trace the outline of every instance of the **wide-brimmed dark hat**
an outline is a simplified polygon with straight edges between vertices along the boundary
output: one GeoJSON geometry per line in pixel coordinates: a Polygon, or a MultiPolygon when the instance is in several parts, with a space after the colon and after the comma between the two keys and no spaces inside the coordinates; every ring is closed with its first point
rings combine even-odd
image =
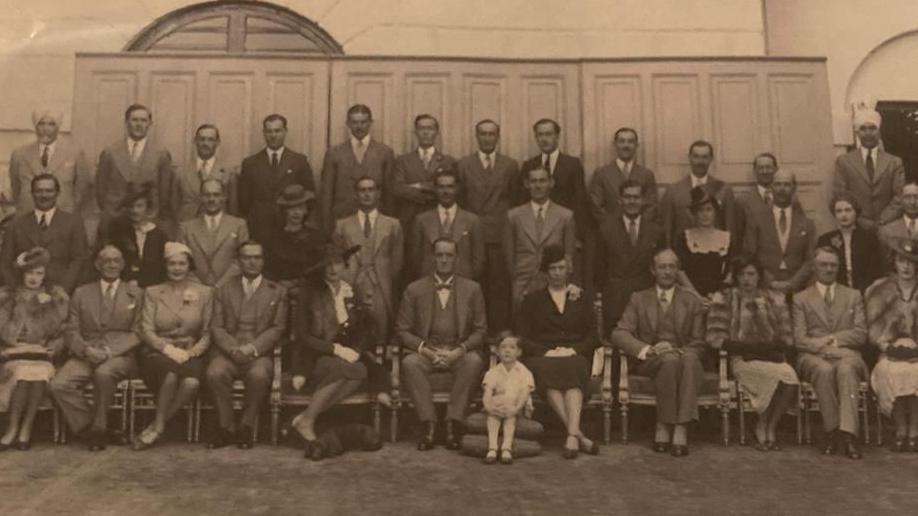
{"type": "Polygon", "coordinates": [[[891,251],[896,255],[901,256],[914,263],[918,263],[918,240],[916,240],[905,238],[893,238],[890,242],[891,251]]]}
{"type": "Polygon", "coordinates": [[[299,184],[293,184],[285,186],[275,203],[281,208],[306,204],[315,199],[314,193],[308,190],[306,190],[304,186],[299,184]]]}
{"type": "Polygon", "coordinates": [[[128,183],[125,193],[125,195],[121,203],[121,208],[126,209],[132,205],[137,200],[141,198],[145,198],[149,204],[148,208],[152,208],[154,184],[151,180],[140,184],[136,183],[128,183]]]}
{"type": "Polygon", "coordinates": [[[45,266],[50,262],[51,256],[49,251],[42,247],[33,247],[33,248],[18,255],[15,261],[16,268],[22,271],[32,270],[38,267],[45,266]]]}
{"type": "Polygon", "coordinates": [[[348,247],[340,236],[335,235],[330,242],[325,245],[323,257],[315,264],[309,267],[304,271],[304,275],[309,276],[309,275],[323,270],[330,263],[337,261],[342,261],[347,262],[351,256],[360,251],[361,245],[356,245],[348,247]]]}
{"type": "Polygon", "coordinates": [[[690,210],[693,211],[706,204],[712,204],[716,209],[719,208],[719,202],[708,190],[705,186],[695,186],[690,192],[691,197],[690,210]]]}

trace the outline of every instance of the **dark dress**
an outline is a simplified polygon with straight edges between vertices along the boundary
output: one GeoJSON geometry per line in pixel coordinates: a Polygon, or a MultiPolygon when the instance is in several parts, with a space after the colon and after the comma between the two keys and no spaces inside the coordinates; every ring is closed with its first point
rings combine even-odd
{"type": "Polygon", "coordinates": [[[302,278],[305,270],[316,264],[323,258],[327,237],[321,230],[306,224],[302,229],[296,232],[288,232],[281,227],[272,229],[264,243],[265,258],[264,275],[269,279],[276,281],[294,281],[302,278]]]}
{"type": "Polygon", "coordinates": [[[680,260],[682,269],[700,295],[707,297],[716,292],[723,290],[726,286],[725,282],[728,272],[729,260],[732,254],[730,240],[726,239],[725,244],[714,249],[704,249],[690,237],[688,231],[680,233],[674,244],[674,250],[680,260]]]}
{"type": "Polygon", "coordinates": [[[543,394],[546,389],[565,390],[577,388],[585,392],[589,389],[592,355],[598,343],[592,306],[582,294],[575,300],[568,296],[563,314],[559,312],[547,288],[527,294],[522,303],[519,328],[524,354],[522,361],[531,371],[535,378],[537,391],[543,394]],[[571,347],[578,353],[568,357],[544,357],[546,352],[558,346],[571,347]]]}
{"type": "Polygon", "coordinates": [[[122,273],[122,280],[127,281],[136,280],[139,287],[144,288],[162,283],[166,280],[166,272],[164,254],[164,247],[168,238],[165,232],[158,226],[148,232],[145,239],[142,259],[139,253],[134,228],[130,220],[120,217],[111,223],[106,241],[120,250],[124,258],[125,267],[122,273]]]}

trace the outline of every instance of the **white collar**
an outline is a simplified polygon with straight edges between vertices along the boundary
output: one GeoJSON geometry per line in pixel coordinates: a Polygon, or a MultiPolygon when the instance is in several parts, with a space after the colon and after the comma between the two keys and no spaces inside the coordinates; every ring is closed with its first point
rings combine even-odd
{"type": "Polygon", "coordinates": [[[52,142],[47,144],[41,143],[39,143],[39,157],[45,148],[49,149],[48,150],[49,155],[54,153],[55,147],[58,140],[56,139],[52,142]]]}
{"type": "Polygon", "coordinates": [[[826,285],[816,280],[815,284],[819,293],[823,297],[825,297],[827,288],[834,295],[835,288],[836,284],[834,281],[831,285],[826,285]]]}
{"type": "Polygon", "coordinates": [[[791,206],[781,207],[780,208],[777,204],[773,204],[772,207],[773,213],[775,217],[780,217],[782,211],[786,210],[786,214],[789,220],[792,215],[792,211],[791,206]]]}
{"type": "Polygon", "coordinates": [[[438,213],[442,221],[443,216],[447,214],[449,215],[451,220],[454,220],[457,212],[458,207],[458,203],[454,203],[450,208],[446,208],[439,204],[437,205],[438,213]]]}
{"type": "Polygon", "coordinates": [[[548,172],[552,172],[556,166],[557,160],[559,156],[560,152],[560,148],[557,148],[549,154],[541,153],[540,158],[540,165],[544,165],[545,156],[548,156],[549,160],[549,165],[552,170],[548,172]]]}
{"type": "Polygon", "coordinates": [[[436,271],[433,275],[434,283],[437,284],[451,285],[454,283],[455,273],[444,279],[442,279],[436,271]]]}
{"type": "Polygon", "coordinates": [[[704,185],[708,184],[709,174],[706,173],[703,177],[699,178],[690,172],[691,185],[695,186],[704,185]]]}
{"type": "Polygon", "coordinates": [[[113,282],[108,282],[105,280],[100,278],[100,283],[101,291],[104,295],[109,285],[113,286],[113,291],[116,293],[120,284],[120,279],[116,278],[113,282]]]}
{"type": "Polygon", "coordinates": [[[139,140],[135,140],[128,136],[126,139],[127,145],[129,150],[135,145],[139,145],[141,149],[144,147],[147,140],[147,136],[139,140]]]}
{"type": "Polygon", "coordinates": [[[633,171],[635,164],[635,160],[633,159],[627,162],[624,161],[617,157],[615,161],[617,166],[620,171],[625,172],[626,166],[630,166],[631,171],[633,171]]]}
{"type": "Polygon", "coordinates": [[[547,215],[547,212],[551,202],[550,200],[546,200],[545,204],[539,204],[534,201],[530,201],[531,208],[534,216],[538,217],[539,209],[544,208],[543,212],[543,216],[547,215]]]}
{"type": "Polygon", "coordinates": [[[362,224],[364,220],[368,217],[372,226],[375,222],[378,216],[379,212],[377,208],[375,208],[368,212],[358,209],[357,211],[358,217],[358,221],[362,224]]]}
{"type": "Polygon", "coordinates": [[[157,226],[151,221],[146,221],[139,227],[135,226],[134,229],[135,234],[142,234],[144,235],[149,232],[157,226]]]}
{"type": "Polygon", "coordinates": [[[282,146],[276,149],[271,149],[267,147],[265,149],[267,154],[269,158],[270,159],[272,155],[276,153],[278,156],[278,161],[281,159],[285,150],[285,146],[282,146]]]}
{"type": "Polygon", "coordinates": [[[43,211],[36,208],[34,210],[35,217],[37,222],[39,222],[43,214],[46,216],[46,224],[50,225],[53,219],[56,212],[56,206],[46,211],[43,211]]]}
{"type": "Polygon", "coordinates": [[[207,159],[204,159],[199,156],[196,157],[197,169],[204,172],[205,174],[209,174],[211,172],[214,165],[216,156],[214,155],[207,159]]]}
{"type": "Polygon", "coordinates": [[[674,297],[675,286],[671,287],[668,289],[664,289],[657,285],[656,288],[657,298],[659,301],[661,297],[665,296],[667,302],[672,302],[674,297]]]}
{"type": "Polygon", "coordinates": [[[633,219],[632,219],[626,215],[623,214],[622,217],[626,230],[627,229],[631,221],[633,220],[636,226],[639,228],[641,223],[642,215],[639,215],[633,219]]]}
{"type": "Polygon", "coordinates": [[[767,193],[771,191],[772,190],[768,187],[763,186],[757,183],[756,186],[759,195],[763,200],[767,198],[767,193]]]}
{"type": "Polygon", "coordinates": [[[479,149],[477,152],[479,159],[484,166],[486,159],[490,158],[491,165],[493,166],[496,160],[496,150],[489,153],[484,152],[479,149]]]}
{"type": "Polygon", "coordinates": [[[433,157],[436,153],[436,146],[431,146],[427,148],[418,147],[418,153],[421,159],[423,160],[425,156],[433,157]]]}
{"type": "Polygon", "coordinates": [[[910,218],[907,214],[904,214],[903,217],[904,222],[907,228],[908,227],[910,221],[911,222],[918,224],[918,217],[914,218],[915,219],[910,218]]]}
{"type": "Polygon", "coordinates": [[[208,220],[213,220],[215,226],[219,226],[222,219],[223,209],[216,214],[212,215],[205,213],[203,214],[204,218],[206,224],[208,220]]]}
{"type": "Polygon", "coordinates": [[[495,368],[499,370],[501,375],[509,375],[519,372],[522,365],[519,360],[514,361],[513,365],[508,369],[499,359],[495,367],[495,368]]]}
{"type": "Polygon", "coordinates": [[[369,132],[366,136],[361,139],[356,138],[355,136],[351,135],[350,140],[352,147],[356,147],[361,144],[364,147],[368,147],[370,140],[370,136],[369,132]]]}
{"type": "Polygon", "coordinates": [[[253,292],[259,287],[262,281],[263,276],[260,273],[255,279],[250,280],[244,276],[241,276],[243,283],[244,288],[246,284],[250,285],[253,292]]]}
{"type": "Polygon", "coordinates": [[[868,154],[872,153],[874,161],[875,166],[879,150],[878,147],[868,148],[861,146],[860,148],[860,152],[862,159],[862,161],[866,163],[866,161],[868,154]]]}

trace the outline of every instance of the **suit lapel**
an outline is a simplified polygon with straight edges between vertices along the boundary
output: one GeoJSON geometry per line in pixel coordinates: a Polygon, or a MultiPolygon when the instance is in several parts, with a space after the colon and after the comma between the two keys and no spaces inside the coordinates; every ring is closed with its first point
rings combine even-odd
{"type": "Polygon", "coordinates": [[[647,313],[649,320],[650,327],[651,327],[655,339],[658,330],[659,316],[660,318],[659,302],[656,296],[656,290],[653,289],[645,293],[647,300],[647,313]]]}
{"type": "MultiPolygon", "coordinates": [[[[101,285],[98,281],[94,283],[94,288],[89,289],[88,297],[87,301],[92,308],[95,308],[91,311],[96,327],[101,327],[104,320],[102,298],[101,285]]],[[[124,287],[119,284],[119,291],[124,287]]]]}
{"type": "Polygon", "coordinates": [[[538,244],[542,244],[546,240],[553,230],[561,221],[559,208],[556,203],[552,202],[549,205],[545,213],[545,220],[538,244]]]}
{"type": "MultiPolygon", "coordinates": [[[[673,297],[671,303],[671,308],[673,312],[674,322],[674,329],[678,340],[682,332],[685,319],[685,311],[682,302],[682,296],[678,287],[676,287],[673,293],[673,297]]],[[[682,345],[682,342],[678,343],[682,345]]]]}
{"type": "Polygon", "coordinates": [[[849,162],[855,169],[866,183],[870,184],[869,178],[863,158],[859,149],[856,149],[849,154],[849,162]]]}
{"type": "Polygon", "coordinates": [[[883,175],[885,174],[891,162],[891,160],[886,152],[881,151],[878,149],[876,156],[876,164],[874,178],[874,184],[878,183],[883,175]]]}
{"type": "Polygon", "coordinates": [[[69,153],[66,145],[58,139],[55,147],[55,151],[50,156],[48,166],[46,170],[49,172],[55,171],[61,164],[65,162],[69,153]]]}
{"type": "Polygon", "coordinates": [[[833,325],[830,329],[835,330],[842,320],[849,304],[849,292],[845,289],[840,284],[836,283],[834,291],[834,297],[832,305],[829,311],[833,325]]]}
{"type": "Polygon", "coordinates": [[[468,300],[469,295],[466,291],[464,282],[459,281],[459,277],[454,277],[454,287],[453,292],[455,296],[457,320],[457,336],[461,341],[466,333],[466,328],[468,308],[469,301],[468,300]]]}
{"type": "Polygon", "coordinates": [[[433,315],[434,303],[440,302],[437,298],[432,277],[427,276],[423,284],[423,291],[419,297],[417,308],[421,311],[420,318],[423,325],[422,334],[427,340],[429,338],[433,320],[433,315]]]}
{"type": "MultiPolygon", "coordinates": [[[[43,167],[41,166],[39,150],[40,145],[36,142],[29,145],[26,151],[28,159],[27,161],[34,174],[37,175],[44,171],[43,167]]],[[[60,142],[58,142],[56,151],[60,149],[60,142]]],[[[57,156],[57,151],[53,154],[57,156]]],[[[49,166],[50,168],[50,161],[49,166]]]]}
{"type": "Polygon", "coordinates": [[[531,204],[528,202],[520,207],[523,209],[520,217],[520,222],[523,230],[531,240],[533,244],[538,245],[540,243],[536,236],[535,217],[532,211],[531,204]]]}
{"type": "MultiPolygon", "coordinates": [[[[126,140],[122,139],[115,146],[113,150],[112,157],[117,166],[117,170],[121,173],[123,178],[127,181],[131,181],[135,173],[137,167],[131,159],[129,154],[126,140]]],[[[144,151],[146,154],[146,147],[144,151]]]]}

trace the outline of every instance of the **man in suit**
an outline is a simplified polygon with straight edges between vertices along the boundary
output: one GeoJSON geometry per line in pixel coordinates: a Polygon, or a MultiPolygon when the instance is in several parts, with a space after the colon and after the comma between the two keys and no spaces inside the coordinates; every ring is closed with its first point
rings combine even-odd
{"type": "Polygon", "coordinates": [[[112,245],[106,245],[96,254],[94,266],[101,279],[78,287],[70,299],[69,312],[64,334],[65,341],[70,357],[56,373],[50,384],[50,390],[68,425],[75,434],[87,442],[90,451],[104,450],[107,444],[124,444],[125,437],[118,431],[108,429],[107,417],[117,386],[123,380],[137,375],[137,366],[134,350],[140,343],[139,335],[133,329],[140,311],[143,294],[141,289],[119,279],[126,263],[120,251],[112,245]],[[88,406],[82,389],[88,384],[92,385],[93,407],[88,406]]]}
{"type": "Polygon", "coordinates": [[[530,200],[525,203],[510,210],[503,240],[506,268],[511,278],[513,310],[515,313],[526,294],[545,287],[547,283],[545,276],[539,272],[542,250],[551,243],[564,246],[569,263],[573,264],[573,258],[576,248],[576,227],[573,213],[568,209],[550,200],[554,181],[548,172],[541,167],[528,170],[525,184],[530,200]]]}
{"type": "Polygon", "coordinates": [[[455,274],[478,281],[483,269],[485,254],[485,246],[479,217],[459,207],[456,201],[459,187],[457,174],[453,169],[449,169],[440,173],[435,180],[437,207],[415,217],[410,240],[412,266],[416,276],[428,276],[435,270],[435,259],[431,244],[440,237],[447,237],[457,244],[455,274]]]}
{"type": "Polygon", "coordinates": [[[768,275],[772,278],[771,288],[784,293],[796,292],[806,286],[810,277],[810,268],[808,264],[813,255],[816,237],[814,224],[799,207],[795,208],[792,203],[796,190],[796,179],[793,173],[785,170],[780,170],[775,174],[772,185],[773,203],[771,207],[764,205],[750,209],[746,223],[746,231],[743,242],[745,253],[750,256],[756,256],[768,275]]]}
{"type": "Polygon", "coordinates": [[[194,138],[195,155],[191,159],[179,173],[177,177],[175,198],[178,212],[177,219],[179,223],[195,218],[203,211],[201,207],[201,188],[203,183],[210,179],[218,180],[223,184],[227,199],[226,212],[233,214],[238,213],[237,191],[238,187],[238,168],[226,165],[217,155],[217,150],[220,144],[220,134],[218,128],[211,124],[203,124],[196,130],[194,138]]]}
{"type": "Polygon", "coordinates": [[[516,161],[498,152],[497,148],[500,140],[500,126],[492,120],[486,119],[476,123],[475,129],[478,151],[460,160],[457,165],[461,188],[459,205],[480,217],[485,248],[484,268],[481,278],[481,284],[484,291],[490,332],[495,334],[509,329],[511,312],[510,287],[503,250],[502,239],[506,231],[507,213],[521,196],[518,165],[516,161]]]}
{"type": "Polygon", "coordinates": [[[33,112],[32,119],[37,141],[15,149],[11,156],[9,166],[9,175],[12,197],[11,201],[15,204],[17,214],[31,212],[34,208],[31,195],[23,191],[25,186],[31,185],[31,179],[40,174],[51,174],[58,178],[62,190],[57,201],[60,208],[72,213],[78,213],[87,194],[89,186],[92,181],[89,165],[82,151],[72,144],[58,138],[63,116],[61,112],[48,109],[38,109],[33,112]]]}
{"type": "Polygon", "coordinates": [[[108,224],[119,213],[129,184],[134,184],[135,188],[150,181],[154,185],[153,194],[153,217],[159,219],[158,225],[171,235],[175,235],[175,207],[173,201],[175,175],[173,162],[169,152],[148,136],[153,120],[152,112],[145,106],[133,103],[125,112],[126,138],[115,142],[101,152],[99,159],[95,181],[95,194],[101,213],[99,235],[106,236],[108,224]]]}
{"type": "Polygon", "coordinates": [[[655,386],[657,417],[653,451],[661,453],[669,450],[674,457],[681,457],[688,454],[687,432],[686,425],[698,418],[697,397],[703,378],[702,357],[705,350],[704,310],[698,297],[676,284],[680,267],[678,257],[671,249],[663,249],[654,256],[652,269],[656,285],[634,294],[612,334],[612,342],[638,364],[635,369],[638,374],[653,377],[655,386]]]}
{"type": "Polygon", "coordinates": [[[910,181],[902,187],[899,197],[903,211],[903,215],[880,227],[878,234],[879,239],[883,249],[882,258],[887,258],[889,256],[890,243],[893,238],[897,238],[914,239],[918,238],[918,182],[910,181]]]}
{"type": "Polygon", "coordinates": [[[395,314],[394,284],[402,270],[405,244],[402,228],[397,219],[379,213],[380,190],[374,178],[367,176],[357,180],[354,188],[358,206],[357,214],[337,220],[335,231],[338,239],[348,248],[359,245],[361,249],[347,260],[345,276],[347,282],[361,291],[364,301],[369,303],[376,336],[384,342],[388,342],[390,323],[395,314]]]}
{"type": "Polygon", "coordinates": [[[238,247],[238,267],[242,274],[216,288],[214,304],[214,312],[211,328],[213,343],[205,375],[207,384],[217,410],[219,427],[208,443],[208,449],[221,448],[234,441],[239,449],[250,449],[254,444],[254,430],[258,414],[270,389],[273,376],[273,349],[284,338],[288,309],[286,288],[262,276],[264,261],[263,247],[258,242],[246,241],[238,247]],[[241,377],[245,385],[245,399],[240,427],[234,425],[232,383],[241,377]]]}
{"type": "Polygon", "coordinates": [[[837,250],[841,261],[837,281],[841,284],[855,289],[862,293],[876,280],[885,275],[887,265],[881,254],[878,258],[878,250],[882,248],[875,230],[862,227],[857,222],[861,209],[856,197],[849,192],[836,192],[830,202],[830,207],[839,228],[826,233],[817,238],[816,247],[832,246],[837,250]]]}
{"type": "Polygon", "coordinates": [[[861,293],[836,282],[840,259],[833,247],[822,247],[817,250],[813,261],[816,283],[793,297],[793,314],[794,338],[799,353],[797,367],[801,379],[810,383],[816,392],[826,437],[823,454],[843,453],[851,459],[861,459],[861,454],[855,443],[858,432],[858,400],[859,384],[868,374],[859,350],[865,343],[867,336],[865,314],[861,293]]]}
{"type": "Polygon", "coordinates": [[[357,179],[365,176],[371,177],[376,181],[381,193],[380,205],[384,213],[391,214],[392,178],[394,163],[394,153],[390,147],[371,138],[370,131],[373,123],[372,112],[366,105],[356,104],[347,110],[347,125],[350,135],[349,140],[329,149],[326,153],[322,170],[319,199],[320,216],[324,229],[329,232],[333,230],[337,220],[354,214],[358,209],[353,194],[354,185],[357,179]]]}
{"type": "Polygon", "coordinates": [[[597,225],[610,216],[619,212],[620,202],[619,195],[621,183],[629,180],[642,186],[645,207],[642,214],[645,219],[656,220],[657,216],[658,193],[655,177],[653,171],[636,163],[636,153],[638,146],[638,135],[635,129],[627,127],[622,127],[615,132],[614,139],[614,146],[616,153],[616,160],[596,170],[591,179],[589,187],[589,195],[594,218],[597,225]]]}
{"type": "Polygon", "coordinates": [[[263,241],[268,235],[272,226],[276,224],[277,210],[276,201],[284,187],[293,184],[301,184],[306,191],[315,192],[313,172],[307,157],[286,147],[287,119],[280,114],[271,114],[263,120],[263,133],[267,148],[243,160],[239,179],[238,198],[239,215],[247,220],[252,237],[258,241],[263,241]]]}
{"type": "Polygon", "coordinates": [[[604,215],[598,227],[595,254],[588,261],[594,282],[603,294],[604,328],[614,328],[625,308],[632,293],[649,288],[653,285],[651,262],[656,252],[666,247],[663,229],[654,221],[645,215],[647,206],[644,192],[645,184],[628,178],[620,183],[617,197],[620,209],[604,215]]]}
{"type": "Polygon", "coordinates": [[[453,377],[450,398],[446,413],[446,448],[455,450],[460,448],[460,431],[471,392],[479,383],[484,362],[480,353],[487,325],[483,295],[478,284],[454,273],[458,245],[446,237],[436,239],[431,246],[435,255],[436,271],[409,284],[403,293],[394,330],[403,348],[402,373],[405,384],[422,426],[418,450],[423,451],[433,449],[436,429],[436,413],[432,398],[430,375],[437,372],[451,372],[453,377]]]}
{"type": "Polygon", "coordinates": [[[396,213],[403,227],[409,228],[413,225],[415,217],[419,214],[435,207],[437,198],[434,186],[434,181],[438,174],[446,170],[455,170],[456,162],[452,157],[443,153],[435,147],[439,134],[439,121],[430,114],[422,114],[415,117],[414,125],[418,148],[398,157],[395,162],[393,184],[393,194],[396,204],[396,213]]]}
{"type": "Polygon", "coordinates": [[[59,181],[55,176],[48,174],[41,174],[32,178],[31,189],[35,210],[17,216],[8,226],[0,253],[0,271],[5,285],[15,285],[17,280],[14,263],[18,255],[37,246],[45,248],[50,252],[51,260],[47,268],[48,279],[64,288],[68,293],[72,293],[78,284],[80,276],[89,254],[85,228],[80,217],[57,208],[56,203],[60,190],[59,181]]]}
{"type": "Polygon", "coordinates": [[[857,198],[863,212],[861,223],[870,226],[883,225],[901,216],[902,207],[897,196],[905,182],[905,172],[902,160],[898,157],[879,149],[881,117],[879,113],[871,109],[858,109],[854,116],[854,128],[861,146],[836,158],[833,186],[835,191],[849,191],[857,198]]]}
{"type": "Polygon", "coordinates": [[[225,213],[226,192],[224,183],[217,179],[212,178],[204,181],[201,187],[201,196],[203,213],[195,218],[184,222],[180,225],[179,240],[190,248],[195,266],[194,274],[201,283],[210,286],[218,286],[230,278],[239,274],[237,259],[237,250],[240,245],[249,240],[249,233],[245,220],[225,213]]]}
{"type": "MultiPolygon", "coordinates": [[[[747,222],[750,213],[771,208],[774,204],[774,196],[772,188],[775,175],[779,168],[776,156],[768,152],[764,152],[755,156],[752,165],[756,184],[753,190],[737,196],[736,203],[734,229],[731,239],[731,245],[738,249],[743,249],[743,239],[745,235],[747,222]]],[[[798,201],[795,197],[792,201],[795,210],[803,210],[798,201]]]]}
{"type": "Polygon", "coordinates": [[[667,245],[673,245],[675,235],[694,225],[694,218],[689,208],[691,203],[691,189],[697,186],[704,186],[719,203],[719,211],[716,227],[735,233],[735,218],[734,195],[730,185],[708,174],[714,153],[713,146],[707,141],[700,140],[692,143],[689,149],[689,157],[691,172],[686,178],[667,187],[660,203],[660,216],[667,239],[667,245]]]}

